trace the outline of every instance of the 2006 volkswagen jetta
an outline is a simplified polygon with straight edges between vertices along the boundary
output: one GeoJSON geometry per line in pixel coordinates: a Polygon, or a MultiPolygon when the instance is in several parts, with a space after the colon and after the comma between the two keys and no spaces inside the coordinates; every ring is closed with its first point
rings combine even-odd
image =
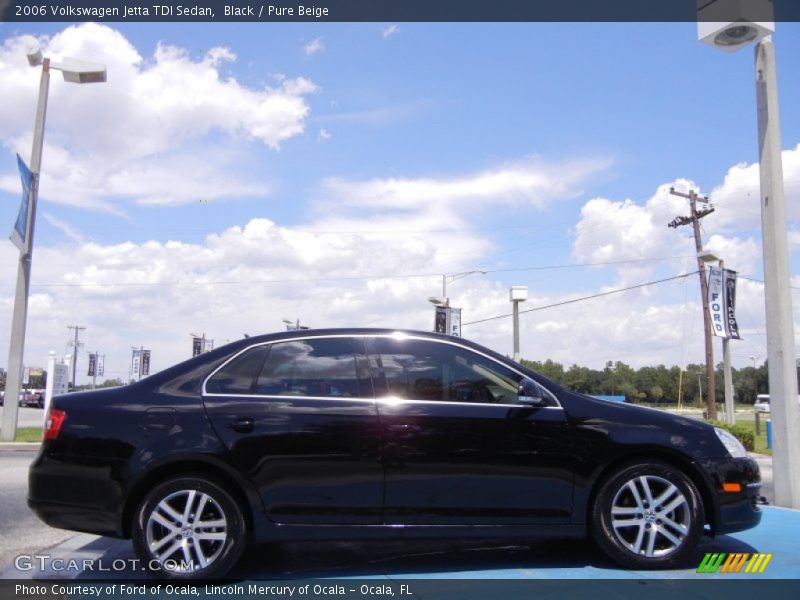
{"type": "Polygon", "coordinates": [[[538,538],[592,537],[615,561],[632,568],[667,568],[680,564],[695,549],[702,532],[727,533],[753,527],[760,521],[758,467],[734,437],[707,424],[658,411],[597,400],[567,390],[492,351],[465,340],[424,332],[356,329],[300,331],[244,339],[194,358],[127,387],[54,397],[41,450],[29,472],[29,503],[43,521],[57,527],[131,539],[144,565],[165,576],[184,579],[221,577],[235,564],[247,543],[281,540],[450,537],[538,538]]]}

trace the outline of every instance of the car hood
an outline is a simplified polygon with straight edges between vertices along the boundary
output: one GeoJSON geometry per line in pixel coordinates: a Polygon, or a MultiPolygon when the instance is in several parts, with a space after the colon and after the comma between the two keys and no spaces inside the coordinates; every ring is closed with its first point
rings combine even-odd
{"type": "Polygon", "coordinates": [[[712,457],[724,457],[729,455],[714,431],[714,426],[699,420],[679,415],[675,415],[662,410],[627,404],[604,401],[564,390],[559,397],[570,421],[577,430],[589,433],[596,438],[605,438],[613,444],[661,447],[700,460],[712,457]]]}

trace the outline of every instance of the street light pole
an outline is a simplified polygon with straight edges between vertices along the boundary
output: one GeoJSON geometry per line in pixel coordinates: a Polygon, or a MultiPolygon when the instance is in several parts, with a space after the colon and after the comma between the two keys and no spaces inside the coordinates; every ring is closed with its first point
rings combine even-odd
{"type": "Polygon", "coordinates": [[[527,300],[528,290],[527,286],[512,286],[510,290],[510,298],[513,304],[513,360],[518,363],[521,359],[519,335],[519,303],[527,300]]]}
{"type": "Polygon", "coordinates": [[[29,198],[28,219],[24,244],[19,253],[17,277],[11,331],[4,411],[0,439],[4,441],[15,441],[18,416],[18,399],[22,377],[24,349],[31,270],[36,211],[47,105],[50,77],[49,59],[43,59],[39,93],[36,113],[30,169],[33,176],[29,198]]]}
{"type": "Polygon", "coordinates": [[[762,226],[769,384],[773,431],[773,476],[775,484],[775,499],[778,506],[800,509],[800,416],[796,365],[796,357],[790,286],[789,259],[781,151],[775,57],[771,36],[767,36],[756,45],[755,54],[762,226]]]}
{"type": "Polygon", "coordinates": [[[61,70],[64,80],[75,83],[85,83],[104,82],[106,78],[105,65],[67,58],[60,64],[52,63],[49,58],[44,58],[39,48],[35,46],[27,50],[29,65],[42,67],[38,100],[35,120],[30,169],[32,177],[28,206],[28,219],[25,226],[26,236],[20,249],[10,341],[8,367],[6,383],[6,398],[11,401],[5,403],[0,441],[13,441],[16,435],[18,412],[18,398],[22,376],[25,338],[35,224],[44,134],[51,69],[61,70]]]}
{"type": "Polygon", "coordinates": [[[472,270],[461,272],[442,275],[442,305],[450,307],[449,299],[447,295],[447,281],[449,277],[451,282],[453,282],[473,274],[482,274],[484,275],[488,272],[484,270],[472,270]]]}

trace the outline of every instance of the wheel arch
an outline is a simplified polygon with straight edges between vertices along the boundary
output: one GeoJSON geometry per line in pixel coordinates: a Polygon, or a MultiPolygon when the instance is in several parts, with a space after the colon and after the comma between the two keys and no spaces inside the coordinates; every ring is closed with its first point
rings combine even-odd
{"type": "Polygon", "coordinates": [[[239,506],[245,519],[250,542],[254,534],[254,511],[258,505],[258,500],[253,498],[246,488],[246,484],[226,470],[225,468],[210,461],[199,458],[182,458],[158,465],[139,478],[129,492],[121,516],[121,530],[125,538],[131,537],[134,512],[149,491],[155,486],[170,479],[185,476],[201,476],[209,479],[222,486],[233,498],[239,506]]]}
{"type": "Polygon", "coordinates": [[[639,464],[651,460],[665,463],[679,470],[687,476],[697,488],[702,506],[703,515],[712,532],[716,530],[718,506],[711,489],[711,485],[702,474],[700,468],[691,459],[665,451],[647,449],[624,455],[604,466],[600,472],[596,475],[592,484],[585,510],[585,517],[587,525],[591,525],[591,514],[597,495],[605,482],[626,466],[639,464]]]}

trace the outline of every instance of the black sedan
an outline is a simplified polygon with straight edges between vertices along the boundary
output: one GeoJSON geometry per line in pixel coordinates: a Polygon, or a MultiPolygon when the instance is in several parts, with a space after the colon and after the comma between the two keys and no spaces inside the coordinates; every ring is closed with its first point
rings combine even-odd
{"type": "Polygon", "coordinates": [[[367,329],[294,331],[244,339],[187,361],[130,386],[54,397],[40,453],[30,468],[28,503],[41,519],[56,527],[132,539],[138,554],[148,569],[167,577],[189,579],[221,577],[235,564],[247,543],[286,540],[398,538],[591,538],[616,561],[629,568],[670,568],[686,561],[703,535],[736,532],[759,524],[759,468],[733,436],[708,424],[654,410],[602,401],[571,392],[503,356],[466,340],[431,333],[367,329]]]}

